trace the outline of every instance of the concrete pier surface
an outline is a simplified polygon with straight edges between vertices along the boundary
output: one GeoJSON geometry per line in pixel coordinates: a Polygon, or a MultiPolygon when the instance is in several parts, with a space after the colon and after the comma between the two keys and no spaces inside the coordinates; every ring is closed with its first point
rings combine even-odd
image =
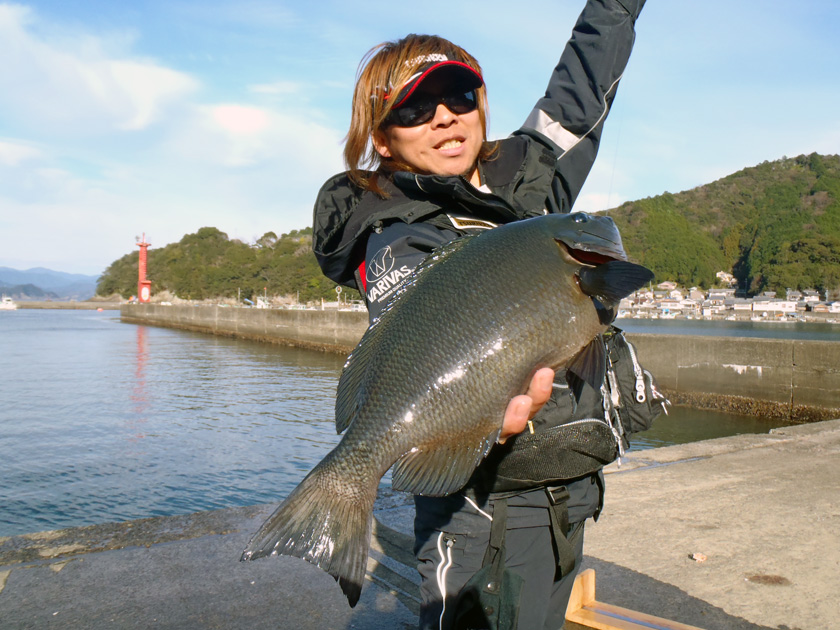
{"type": "MultiPolygon", "coordinates": [[[[840,627],[840,419],[773,430],[769,434],[737,436],[632,453],[622,466],[608,466],[606,507],[599,521],[586,527],[585,566],[596,569],[598,600],[713,630],[832,630],[840,627]]],[[[368,629],[400,629],[416,627],[417,579],[411,554],[411,498],[382,490],[375,514],[377,522],[366,585],[357,608],[351,610],[331,576],[296,558],[270,558],[248,563],[237,562],[246,541],[275,506],[260,506],[86,527],[0,539],[0,629],[28,628],[168,628],[184,630],[209,628],[368,629]]]]}

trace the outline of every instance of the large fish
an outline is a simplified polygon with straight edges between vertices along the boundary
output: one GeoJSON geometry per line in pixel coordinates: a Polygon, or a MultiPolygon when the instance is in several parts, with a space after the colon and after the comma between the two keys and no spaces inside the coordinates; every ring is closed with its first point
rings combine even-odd
{"type": "Polygon", "coordinates": [[[627,261],[617,229],[610,218],[577,213],[548,215],[513,223],[449,243],[430,255],[380,317],[371,325],[347,361],[338,384],[335,413],[338,432],[347,431],[338,445],[312,470],[253,536],[241,558],[246,560],[268,555],[294,555],[317,565],[335,577],[353,607],[360,597],[370,542],[373,507],[379,480],[393,464],[393,488],[434,497],[460,490],[499,436],[505,410],[511,398],[526,391],[536,367],[567,368],[599,388],[604,372],[602,343],[589,343],[603,331],[617,302],[651,280],[651,271],[627,261]]]}

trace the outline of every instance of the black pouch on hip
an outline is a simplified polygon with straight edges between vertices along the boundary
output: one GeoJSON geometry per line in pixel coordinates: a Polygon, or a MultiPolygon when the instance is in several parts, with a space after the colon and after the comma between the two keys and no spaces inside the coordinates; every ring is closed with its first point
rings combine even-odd
{"type": "Polygon", "coordinates": [[[494,505],[490,539],[483,566],[464,586],[458,594],[455,604],[453,630],[514,630],[517,626],[519,610],[519,599],[523,581],[521,577],[505,568],[505,535],[507,504],[507,499],[497,499],[494,505]]]}

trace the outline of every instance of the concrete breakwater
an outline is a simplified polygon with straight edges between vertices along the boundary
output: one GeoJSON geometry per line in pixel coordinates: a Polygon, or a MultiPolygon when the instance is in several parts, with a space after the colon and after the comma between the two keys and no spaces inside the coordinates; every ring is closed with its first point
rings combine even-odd
{"type": "Polygon", "coordinates": [[[786,418],[803,421],[824,420],[840,417],[840,342],[734,337],[717,337],[677,335],[634,334],[628,336],[637,347],[644,366],[653,374],[672,402],[700,408],[712,408],[739,413],[786,418]]]}
{"type": "MultiPolygon", "coordinates": [[[[673,403],[765,416],[784,417],[802,421],[822,420],[840,417],[840,342],[671,335],[633,334],[628,336],[638,348],[642,363],[654,375],[673,403]]],[[[304,310],[248,309],[213,306],[192,306],[125,304],[120,307],[121,320],[130,323],[162,326],[343,353],[351,351],[367,327],[366,312],[304,310]]]]}
{"type": "Polygon", "coordinates": [[[195,306],[140,304],[125,304],[120,307],[121,320],[128,323],[147,324],[283,344],[319,350],[349,353],[355,346],[368,326],[368,317],[366,312],[328,310],[323,311],[311,310],[239,308],[219,306],[195,306]]]}

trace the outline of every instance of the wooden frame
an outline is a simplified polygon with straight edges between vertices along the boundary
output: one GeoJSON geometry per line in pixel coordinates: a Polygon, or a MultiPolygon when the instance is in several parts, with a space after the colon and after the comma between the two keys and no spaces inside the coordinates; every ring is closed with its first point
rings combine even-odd
{"type": "Polygon", "coordinates": [[[589,628],[594,628],[598,630],[703,630],[695,626],[688,625],[624,608],[599,602],[595,598],[595,570],[587,569],[579,574],[576,578],[567,609],[566,620],[589,628]]]}

